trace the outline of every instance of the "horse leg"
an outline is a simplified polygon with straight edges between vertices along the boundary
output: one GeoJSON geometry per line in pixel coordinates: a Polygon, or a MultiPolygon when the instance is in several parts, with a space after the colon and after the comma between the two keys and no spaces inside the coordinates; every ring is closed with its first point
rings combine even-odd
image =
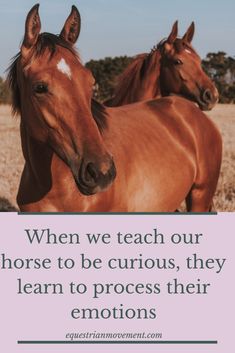
{"type": "Polygon", "coordinates": [[[191,189],[189,193],[186,198],[186,206],[188,212],[211,212],[214,207],[213,200],[214,195],[216,190],[219,177],[222,157],[222,139],[220,134],[217,129],[212,129],[209,125],[209,128],[204,130],[208,132],[205,139],[207,141],[207,145],[200,149],[198,153],[198,167],[195,179],[191,189]],[[211,153],[213,146],[213,156],[211,153]]]}
{"type": "Polygon", "coordinates": [[[211,207],[209,211],[210,212],[216,212],[216,210],[215,205],[213,199],[212,201],[211,207]]]}
{"type": "MultiPolygon", "coordinates": [[[[186,198],[186,203],[187,211],[190,212],[212,212],[213,204],[213,199],[214,191],[213,193],[211,190],[211,186],[207,185],[207,187],[194,186],[189,193],[186,198]]],[[[213,191],[216,189],[214,188],[213,187],[213,191]]]]}

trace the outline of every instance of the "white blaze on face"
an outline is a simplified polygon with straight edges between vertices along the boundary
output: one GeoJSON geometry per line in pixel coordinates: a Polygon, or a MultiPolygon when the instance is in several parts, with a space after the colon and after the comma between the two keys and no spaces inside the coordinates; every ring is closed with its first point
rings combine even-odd
{"type": "Polygon", "coordinates": [[[189,49],[185,49],[185,53],[186,52],[189,54],[191,54],[191,51],[189,49]]]}
{"type": "Polygon", "coordinates": [[[69,66],[66,62],[64,58],[63,58],[58,62],[57,67],[57,69],[64,74],[71,80],[71,76],[72,76],[71,70],[69,66]]]}

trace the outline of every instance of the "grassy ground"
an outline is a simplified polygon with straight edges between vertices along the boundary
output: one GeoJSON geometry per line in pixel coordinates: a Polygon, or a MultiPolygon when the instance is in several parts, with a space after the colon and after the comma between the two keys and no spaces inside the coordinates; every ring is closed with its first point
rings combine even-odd
{"type": "Polygon", "coordinates": [[[217,105],[209,114],[213,120],[217,125],[222,134],[224,147],[223,148],[223,159],[220,177],[215,198],[215,209],[218,211],[235,211],[235,105],[217,105]]]}
{"type": "MultiPolygon", "coordinates": [[[[11,211],[17,209],[16,200],[16,196],[23,165],[23,159],[21,149],[19,129],[19,119],[13,118],[11,116],[10,106],[0,106],[0,211],[11,211]]],[[[223,162],[219,183],[214,201],[216,211],[235,211],[235,105],[217,105],[209,114],[218,126],[222,134],[224,143],[223,162]]]]}
{"type": "Polygon", "coordinates": [[[19,130],[19,119],[13,118],[11,116],[11,110],[9,106],[0,106],[0,211],[14,210],[14,207],[16,207],[16,198],[17,190],[22,170],[23,163],[23,159],[21,149],[20,137],[19,130]]]}

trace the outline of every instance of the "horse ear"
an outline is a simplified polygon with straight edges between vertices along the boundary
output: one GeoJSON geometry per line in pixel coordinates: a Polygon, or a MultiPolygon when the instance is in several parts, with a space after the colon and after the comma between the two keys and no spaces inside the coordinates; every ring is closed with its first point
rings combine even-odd
{"type": "Polygon", "coordinates": [[[178,21],[176,21],[173,26],[170,34],[167,40],[167,43],[172,44],[173,44],[173,43],[177,37],[178,33],[178,21]]]}
{"type": "Polygon", "coordinates": [[[193,21],[183,37],[182,40],[188,42],[190,44],[192,41],[194,35],[195,29],[195,25],[193,21]]]}
{"type": "Polygon", "coordinates": [[[41,27],[40,17],[38,12],[39,8],[39,4],[36,4],[29,12],[26,19],[25,26],[25,33],[23,41],[21,48],[21,52],[24,57],[28,51],[36,44],[41,27]]]}
{"type": "Polygon", "coordinates": [[[75,44],[75,43],[77,40],[80,33],[81,23],[81,17],[79,12],[77,8],[73,4],[71,11],[71,12],[65,23],[63,28],[60,34],[60,37],[66,41],[72,43],[70,44],[75,44]]]}

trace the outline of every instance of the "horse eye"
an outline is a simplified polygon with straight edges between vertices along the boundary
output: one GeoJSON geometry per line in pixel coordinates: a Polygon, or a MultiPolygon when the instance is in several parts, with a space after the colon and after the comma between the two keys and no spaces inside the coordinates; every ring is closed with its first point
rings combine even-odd
{"type": "Polygon", "coordinates": [[[174,59],[174,65],[182,65],[183,63],[180,59],[176,59],[175,61],[174,59]]]}
{"type": "Polygon", "coordinates": [[[48,92],[48,88],[47,84],[41,82],[36,84],[35,84],[33,88],[34,92],[34,93],[39,94],[44,94],[48,92]]]}

